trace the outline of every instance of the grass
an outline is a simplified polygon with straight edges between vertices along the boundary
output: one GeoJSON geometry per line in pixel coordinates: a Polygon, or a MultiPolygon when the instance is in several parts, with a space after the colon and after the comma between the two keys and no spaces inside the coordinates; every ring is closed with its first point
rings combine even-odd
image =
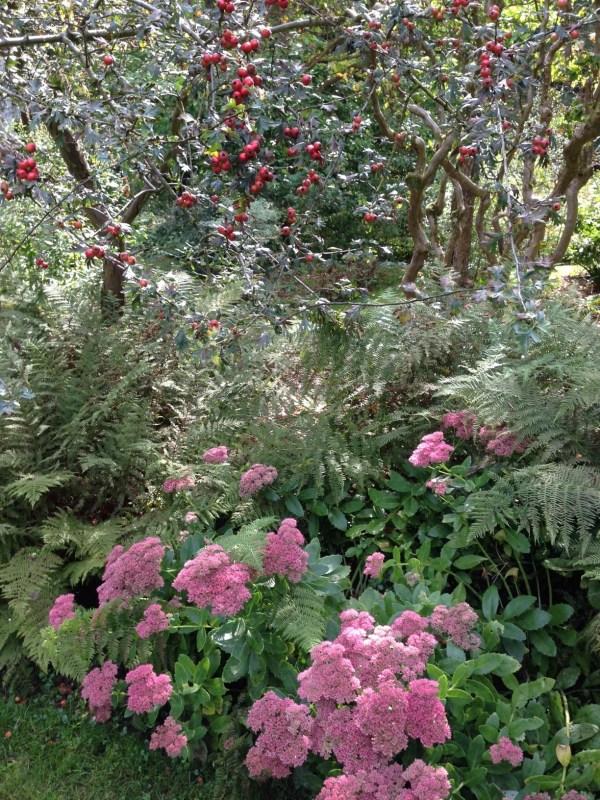
{"type": "Polygon", "coordinates": [[[0,700],[0,800],[203,800],[209,796],[208,787],[199,784],[203,779],[198,770],[157,752],[149,752],[147,740],[112,720],[103,725],[92,723],[83,705],[72,697],[67,698],[64,707],[60,706],[61,698],[56,689],[48,688],[36,698],[16,703],[14,698],[0,700]]]}

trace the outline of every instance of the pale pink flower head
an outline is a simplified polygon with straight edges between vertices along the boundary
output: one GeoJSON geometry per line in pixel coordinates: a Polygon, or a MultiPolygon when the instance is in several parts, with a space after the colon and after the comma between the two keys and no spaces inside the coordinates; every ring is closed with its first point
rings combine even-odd
{"type": "Polygon", "coordinates": [[[507,429],[503,428],[496,432],[493,438],[487,442],[486,449],[496,455],[503,457],[509,457],[516,453],[523,453],[529,443],[525,440],[518,439],[517,435],[511,432],[507,429]]]}
{"type": "Polygon", "coordinates": [[[163,484],[163,491],[166,493],[171,493],[185,491],[194,487],[195,483],[194,479],[190,476],[185,476],[180,478],[175,478],[173,477],[166,480],[163,484]]]}
{"type": "Polygon", "coordinates": [[[58,630],[64,621],[75,617],[74,604],[74,594],[70,593],[58,596],[54,602],[53,606],[49,613],[49,624],[56,630],[58,630]]]}
{"type": "Polygon", "coordinates": [[[254,777],[264,777],[269,774],[278,777],[285,777],[290,774],[290,768],[299,766],[306,760],[311,742],[310,737],[313,723],[307,706],[298,704],[288,698],[281,698],[272,691],[268,691],[264,696],[255,702],[248,713],[247,722],[250,728],[259,735],[254,745],[247,755],[246,762],[250,775],[254,777]]]}
{"type": "Polygon", "coordinates": [[[277,478],[277,470],[271,466],[259,464],[255,464],[242,474],[239,486],[239,494],[242,499],[254,495],[263,488],[273,483],[277,478]]]}
{"type": "Polygon", "coordinates": [[[451,792],[451,785],[446,770],[442,767],[434,767],[428,765],[420,759],[417,759],[404,770],[404,779],[410,782],[411,794],[406,796],[406,800],[445,800],[451,792]]]}
{"type": "Polygon", "coordinates": [[[251,593],[246,585],[252,579],[249,565],[232,562],[230,557],[219,544],[208,544],[191,560],[187,561],[173,582],[173,588],[178,591],[186,591],[191,602],[201,608],[210,608],[212,613],[216,615],[231,616],[237,614],[251,597],[251,593]]]}
{"type": "Polygon", "coordinates": [[[448,487],[448,479],[437,477],[439,478],[433,478],[429,480],[425,484],[427,488],[432,489],[435,494],[440,495],[445,495],[447,491],[448,487]]]}
{"type": "Polygon", "coordinates": [[[422,632],[428,627],[429,623],[428,619],[413,611],[408,610],[401,613],[399,617],[394,620],[391,624],[391,629],[394,634],[403,637],[408,637],[416,633],[422,632]]]}
{"type": "Polygon", "coordinates": [[[491,758],[493,764],[498,764],[502,762],[509,762],[513,767],[517,767],[523,760],[524,756],[523,750],[519,747],[511,742],[509,738],[505,737],[501,737],[496,744],[492,745],[489,750],[491,758]]]}
{"type": "Polygon", "coordinates": [[[334,642],[324,641],[313,647],[311,653],[312,663],[310,667],[298,675],[299,688],[298,695],[302,698],[312,702],[324,699],[331,699],[339,703],[352,702],[360,688],[360,684],[351,661],[346,656],[344,645],[334,642]]]}
{"type": "Polygon", "coordinates": [[[112,692],[117,679],[117,664],[107,660],[101,667],[94,668],[83,678],[81,696],[88,701],[90,710],[97,722],[104,723],[111,717],[112,703],[112,692]]]}
{"type": "Polygon", "coordinates": [[[302,533],[298,530],[296,521],[291,518],[286,518],[280,524],[277,533],[269,532],[266,537],[263,558],[263,570],[266,575],[279,575],[294,583],[298,583],[307,569],[308,559],[308,553],[302,547],[305,541],[302,533]]]}
{"type": "Polygon", "coordinates": [[[182,727],[172,716],[168,716],[162,725],[158,726],[151,736],[149,746],[150,750],[164,749],[169,757],[177,757],[187,745],[187,736],[182,732],[182,727]]]}
{"type": "Polygon", "coordinates": [[[417,447],[408,459],[413,466],[420,467],[426,467],[436,463],[446,462],[455,448],[448,444],[444,440],[444,435],[442,431],[437,431],[433,433],[425,435],[417,447]]]}
{"type": "Polygon", "coordinates": [[[143,664],[125,674],[125,680],[128,685],[128,694],[127,708],[135,713],[146,713],[151,711],[157,706],[163,706],[169,699],[173,691],[170,676],[166,674],[155,674],[151,664],[143,664]]]}
{"type": "Polygon", "coordinates": [[[184,523],[187,524],[193,523],[199,520],[198,516],[195,512],[191,511],[190,511],[185,514],[184,519],[184,523]]]}
{"type": "Polygon", "coordinates": [[[137,624],[136,631],[140,638],[144,639],[148,638],[153,634],[166,630],[169,626],[169,620],[159,604],[151,604],[144,612],[144,619],[137,624]]]}
{"type": "Polygon", "coordinates": [[[423,678],[410,681],[406,717],[406,731],[412,738],[417,739],[426,747],[431,747],[435,744],[440,744],[451,738],[451,733],[446,716],[444,705],[438,697],[439,687],[436,681],[423,678]]]}
{"type": "Polygon", "coordinates": [[[163,579],[160,573],[160,567],[166,548],[157,537],[150,537],[132,545],[126,552],[121,545],[115,546],[109,555],[103,576],[102,584],[98,588],[98,597],[101,606],[114,599],[120,598],[125,601],[148,594],[164,585],[163,579]]]}
{"type": "Polygon", "coordinates": [[[386,556],[382,553],[378,552],[372,554],[367,557],[363,573],[368,576],[374,579],[377,579],[380,573],[386,556]]]}
{"type": "Polygon", "coordinates": [[[475,414],[467,409],[463,409],[457,412],[448,412],[442,419],[442,427],[446,429],[453,429],[459,438],[468,439],[472,437],[476,421],[475,414]]]}
{"type": "Polygon", "coordinates": [[[408,743],[408,737],[406,733],[406,720],[408,701],[408,694],[403,686],[390,671],[384,671],[375,689],[368,687],[357,698],[354,720],[361,732],[369,737],[374,750],[390,759],[405,749],[408,743]]]}
{"type": "Polygon", "coordinates": [[[463,602],[453,607],[448,607],[440,605],[435,607],[430,619],[431,627],[438,633],[446,634],[453,643],[464,650],[476,650],[479,646],[479,637],[471,631],[478,621],[478,617],[476,613],[468,604],[463,602]]]}
{"type": "Polygon", "coordinates": [[[228,459],[228,448],[225,446],[217,446],[206,451],[202,457],[204,462],[208,464],[220,464],[225,463],[228,459]]]}

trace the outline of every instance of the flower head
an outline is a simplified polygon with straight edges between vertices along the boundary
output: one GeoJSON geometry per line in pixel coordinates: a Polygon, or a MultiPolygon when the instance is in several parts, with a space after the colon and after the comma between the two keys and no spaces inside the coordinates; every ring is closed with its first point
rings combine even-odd
{"type": "Polygon", "coordinates": [[[74,594],[70,593],[58,596],[54,602],[53,606],[49,613],[49,624],[56,630],[58,630],[64,621],[75,617],[74,606],[74,594]]]}
{"type": "Polygon", "coordinates": [[[522,749],[513,743],[506,737],[501,737],[496,744],[492,745],[489,750],[491,758],[493,764],[498,764],[504,761],[510,763],[513,767],[517,767],[523,760],[524,756],[522,749]]]}
{"type": "Polygon", "coordinates": [[[254,495],[264,487],[273,483],[277,478],[277,471],[274,467],[260,464],[256,464],[242,474],[239,486],[239,494],[242,499],[254,495]]]}
{"type": "Polygon", "coordinates": [[[423,437],[421,441],[408,460],[413,466],[422,467],[426,467],[436,463],[441,463],[447,461],[455,448],[448,444],[444,440],[444,435],[442,431],[437,431],[423,437]]]}
{"type": "Polygon", "coordinates": [[[151,664],[143,664],[126,674],[125,680],[128,685],[128,693],[127,708],[136,713],[146,713],[151,711],[157,706],[162,706],[169,700],[173,689],[169,674],[155,674],[151,664]]]}
{"type": "Polygon", "coordinates": [[[151,604],[144,612],[144,619],[137,624],[136,631],[141,639],[149,638],[152,634],[168,629],[169,625],[169,620],[159,604],[151,604]]]}
{"type": "Polygon", "coordinates": [[[367,557],[363,573],[371,578],[376,579],[380,574],[385,558],[385,554],[378,552],[372,554],[367,557]]]}
{"type": "Polygon", "coordinates": [[[181,727],[172,716],[168,716],[163,724],[158,726],[151,736],[149,747],[152,750],[163,748],[169,756],[174,757],[180,754],[187,744],[187,738],[183,732],[181,727]]]}
{"type": "Polygon", "coordinates": [[[225,446],[217,446],[206,451],[203,455],[203,461],[208,464],[221,464],[226,462],[228,458],[228,448],[225,446]]]}
{"type": "Polygon", "coordinates": [[[306,571],[308,562],[308,553],[302,547],[305,541],[302,533],[298,530],[296,520],[288,518],[282,521],[276,533],[271,532],[267,533],[263,559],[263,570],[266,575],[277,574],[295,583],[299,582],[306,571]]]}
{"type": "Polygon", "coordinates": [[[120,544],[114,547],[108,558],[103,576],[103,580],[97,591],[101,606],[113,599],[120,598],[126,601],[139,596],[145,595],[163,586],[164,582],[160,572],[160,565],[166,549],[157,537],[150,537],[132,545],[126,552],[120,544]]]}
{"type": "Polygon", "coordinates": [[[83,678],[81,696],[88,701],[89,707],[96,721],[102,723],[107,721],[111,716],[113,688],[116,682],[117,670],[117,664],[107,660],[102,666],[93,669],[83,678]]]}
{"type": "Polygon", "coordinates": [[[239,612],[252,595],[246,585],[251,579],[250,568],[245,564],[232,562],[230,557],[219,544],[209,544],[191,560],[187,561],[173,582],[173,589],[187,592],[189,600],[201,608],[210,608],[213,614],[227,616],[231,616],[239,612]]]}

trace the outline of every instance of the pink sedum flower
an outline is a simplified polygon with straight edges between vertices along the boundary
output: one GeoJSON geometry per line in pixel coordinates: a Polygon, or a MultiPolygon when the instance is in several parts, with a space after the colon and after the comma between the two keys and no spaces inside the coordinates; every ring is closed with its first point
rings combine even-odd
{"type": "Polygon", "coordinates": [[[412,738],[420,740],[424,747],[431,747],[435,744],[440,744],[451,738],[451,732],[447,720],[444,705],[438,697],[439,687],[436,681],[425,679],[417,679],[410,682],[406,718],[406,731],[412,738]]]}
{"type": "Polygon", "coordinates": [[[335,642],[324,641],[314,647],[311,652],[312,665],[298,675],[299,688],[298,695],[309,702],[313,702],[323,699],[331,699],[338,703],[348,702],[355,699],[361,684],[356,676],[352,663],[346,656],[344,646],[335,642]]]}
{"type": "Polygon", "coordinates": [[[412,793],[410,796],[411,800],[444,800],[450,794],[451,786],[446,770],[441,767],[433,767],[428,765],[420,759],[416,759],[404,772],[404,778],[410,782],[410,788],[412,793]]]}
{"type": "Polygon", "coordinates": [[[102,583],[97,589],[100,606],[119,597],[125,601],[141,596],[149,594],[154,590],[162,587],[164,582],[160,573],[161,562],[166,549],[157,537],[150,537],[132,545],[126,552],[121,545],[115,546],[109,556],[106,564],[102,583]]]}
{"type": "Polygon", "coordinates": [[[137,624],[136,631],[141,639],[146,639],[154,634],[168,629],[169,625],[169,620],[159,604],[151,604],[144,612],[144,619],[137,624]]]}
{"type": "Polygon", "coordinates": [[[472,629],[478,621],[477,615],[469,605],[463,602],[454,607],[436,606],[431,616],[430,624],[433,629],[439,633],[446,634],[453,643],[464,650],[476,650],[479,646],[479,639],[472,629]]]}
{"type": "Polygon", "coordinates": [[[220,464],[225,463],[228,459],[228,448],[225,446],[217,446],[206,451],[203,455],[203,461],[208,464],[220,464]]]}
{"type": "Polygon", "coordinates": [[[442,431],[437,431],[423,437],[421,441],[408,460],[413,466],[420,467],[427,467],[433,464],[446,462],[455,448],[444,441],[444,435],[442,431]]]}
{"type": "Polygon", "coordinates": [[[378,552],[372,554],[367,557],[363,573],[368,576],[374,579],[377,579],[380,573],[386,556],[382,553],[378,552]]]}
{"type": "Polygon", "coordinates": [[[126,674],[125,680],[128,685],[128,694],[127,708],[135,713],[146,713],[151,711],[157,706],[163,706],[169,699],[173,691],[170,676],[166,674],[155,674],[151,664],[143,664],[126,674]]]}
{"type": "Polygon", "coordinates": [[[199,520],[198,515],[194,512],[190,511],[185,514],[184,519],[184,523],[187,524],[193,523],[199,520]]]}
{"type": "Polygon", "coordinates": [[[302,533],[298,530],[296,520],[287,517],[281,523],[276,534],[272,532],[267,533],[263,559],[263,570],[266,575],[279,575],[294,583],[298,583],[307,569],[308,559],[308,553],[301,549],[305,541],[302,533]]]}
{"type": "Polygon", "coordinates": [[[277,471],[274,467],[260,464],[256,464],[242,474],[239,486],[239,494],[242,499],[253,496],[263,488],[273,483],[277,478],[277,471]]]}
{"type": "Polygon", "coordinates": [[[185,476],[180,478],[170,478],[164,481],[162,489],[166,493],[172,493],[185,491],[194,487],[195,483],[194,479],[190,476],[185,476]]]}
{"type": "Polygon", "coordinates": [[[189,600],[200,608],[210,608],[214,615],[230,616],[237,614],[251,597],[251,593],[246,585],[250,581],[251,575],[250,568],[245,564],[233,563],[228,555],[219,544],[209,544],[194,557],[194,559],[187,561],[173,583],[174,590],[187,592],[189,600]]]}
{"type": "Polygon", "coordinates": [[[49,614],[48,620],[50,625],[57,631],[65,620],[75,618],[74,603],[74,594],[68,593],[57,597],[49,614]]]}
{"type": "Polygon", "coordinates": [[[107,660],[102,666],[93,669],[83,678],[81,696],[87,700],[90,710],[97,722],[104,723],[110,718],[112,707],[112,692],[117,679],[117,664],[107,660]]]}
{"type": "Polygon", "coordinates": [[[169,757],[175,757],[181,754],[187,743],[187,738],[183,732],[181,727],[172,716],[168,716],[163,724],[158,726],[151,736],[149,747],[150,750],[164,749],[169,757]]]}
{"type": "Polygon", "coordinates": [[[523,750],[519,747],[511,742],[507,737],[501,737],[497,744],[493,744],[489,750],[492,763],[497,765],[503,762],[509,762],[513,767],[517,767],[523,760],[524,756],[523,750]]]}
{"type": "Polygon", "coordinates": [[[436,495],[445,495],[447,491],[448,487],[448,480],[443,478],[433,478],[429,480],[425,484],[427,488],[431,489],[436,495]]]}
{"type": "Polygon", "coordinates": [[[470,439],[473,435],[476,419],[475,414],[467,409],[463,409],[457,412],[448,412],[442,419],[442,427],[446,429],[453,429],[459,438],[470,439]]]}

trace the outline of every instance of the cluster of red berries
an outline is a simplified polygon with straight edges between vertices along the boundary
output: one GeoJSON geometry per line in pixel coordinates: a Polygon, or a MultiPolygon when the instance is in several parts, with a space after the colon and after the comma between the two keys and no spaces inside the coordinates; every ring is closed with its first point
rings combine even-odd
{"type": "Polygon", "coordinates": [[[307,145],[306,150],[307,154],[314,160],[322,160],[323,157],[321,151],[321,143],[318,141],[316,141],[307,145]]]}
{"type": "Polygon", "coordinates": [[[235,221],[241,224],[242,224],[248,221],[249,217],[247,213],[245,212],[239,212],[234,215],[234,217],[235,221]]]}
{"type": "Polygon", "coordinates": [[[479,149],[475,146],[461,146],[459,149],[459,163],[464,164],[468,158],[473,158],[477,153],[479,149]]]}
{"type": "Polygon", "coordinates": [[[256,75],[256,68],[254,64],[249,64],[245,67],[238,68],[238,78],[234,79],[231,84],[232,88],[232,97],[235,101],[237,105],[241,105],[250,94],[250,88],[254,86],[259,87],[262,82],[261,76],[256,75]]]}
{"type": "Polygon", "coordinates": [[[217,5],[219,9],[224,13],[233,13],[235,9],[235,5],[229,0],[217,0],[217,5]]]}
{"type": "Polygon", "coordinates": [[[283,131],[284,135],[291,138],[297,138],[300,132],[299,128],[297,127],[285,127],[283,131]]]}
{"type": "Polygon", "coordinates": [[[266,0],[266,7],[272,7],[278,5],[280,9],[285,10],[288,6],[290,0],[266,0]]]}
{"type": "Polygon", "coordinates": [[[439,8],[433,7],[432,10],[432,15],[434,19],[435,20],[439,22],[443,21],[445,16],[445,8],[443,7],[439,8]]]}
{"type": "Polygon", "coordinates": [[[232,49],[237,45],[239,41],[238,37],[234,35],[230,29],[226,29],[223,34],[221,38],[221,42],[222,46],[228,49],[232,49]]]}
{"type": "Polygon", "coordinates": [[[46,270],[49,266],[48,262],[45,261],[42,257],[38,257],[35,261],[36,266],[38,266],[42,269],[46,270]]]}
{"type": "Polygon", "coordinates": [[[31,157],[36,150],[36,145],[32,142],[28,142],[25,146],[25,151],[30,156],[17,163],[16,176],[18,179],[30,182],[35,182],[39,176],[39,171],[35,159],[31,157]]]}
{"type": "Polygon", "coordinates": [[[108,225],[107,227],[107,231],[109,235],[114,236],[119,236],[122,230],[121,226],[119,224],[116,224],[112,225],[108,225]]]}
{"type": "Polygon", "coordinates": [[[226,71],[227,67],[227,60],[224,54],[218,52],[208,53],[208,52],[203,54],[201,61],[201,65],[206,69],[210,69],[211,66],[220,66],[221,71],[226,71]]]}
{"type": "Polygon", "coordinates": [[[212,171],[216,174],[220,174],[222,171],[227,172],[231,168],[231,164],[229,160],[229,157],[226,151],[220,151],[217,156],[214,156],[210,158],[212,171]]]}
{"type": "Polygon", "coordinates": [[[415,27],[415,23],[413,22],[409,19],[405,17],[402,21],[403,25],[408,29],[406,30],[412,31],[415,27]]]}
{"type": "Polygon", "coordinates": [[[549,139],[538,135],[534,137],[532,145],[532,151],[533,153],[542,157],[546,155],[550,143],[549,139]]]}
{"type": "Polygon", "coordinates": [[[314,169],[311,169],[302,183],[296,190],[298,195],[303,195],[307,194],[312,184],[321,182],[319,176],[314,169]]]}
{"type": "Polygon", "coordinates": [[[488,16],[490,20],[495,22],[500,16],[501,12],[500,8],[496,5],[492,5],[488,13],[488,16]]]}
{"type": "Polygon", "coordinates": [[[186,191],[185,191],[177,198],[176,203],[179,207],[189,208],[194,205],[197,201],[196,195],[186,191]]]}
{"type": "Polygon", "coordinates": [[[244,163],[245,161],[256,159],[260,148],[260,141],[257,139],[249,143],[244,146],[242,151],[238,157],[240,162],[244,163]]]}
{"type": "Polygon", "coordinates": [[[371,212],[366,212],[364,216],[364,221],[369,223],[374,221],[377,220],[377,216],[375,213],[371,212]]]}
{"type": "Polygon", "coordinates": [[[452,8],[452,12],[454,15],[458,15],[460,11],[461,7],[468,8],[470,0],[453,0],[452,8]]]}
{"type": "Polygon", "coordinates": [[[287,224],[282,227],[281,232],[282,236],[290,236],[292,231],[290,226],[294,225],[296,222],[296,212],[294,208],[290,207],[287,210],[287,224]]]}
{"type": "Polygon", "coordinates": [[[486,42],[486,50],[492,53],[497,56],[501,56],[505,48],[502,43],[505,38],[509,38],[508,33],[503,36],[498,36],[496,41],[490,41],[486,42]]]}
{"type": "Polygon", "coordinates": [[[377,163],[372,164],[370,168],[372,173],[378,172],[383,170],[385,165],[381,162],[377,162],[377,163]]]}
{"type": "Polygon", "coordinates": [[[241,46],[241,51],[247,54],[258,51],[259,47],[259,39],[253,38],[244,42],[241,46]]]}
{"type": "Polygon", "coordinates": [[[491,66],[491,60],[490,56],[487,52],[483,52],[480,56],[480,76],[482,80],[482,84],[484,88],[492,88],[494,84],[493,78],[491,77],[492,73],[491,66]]]}
{"type": "Polygon", "coordinates": [[[14,194],[10,190],[9,184],[5,180],[0,183],[0,190],[6,200],[10,200],[14,199],[14,194]]]}
{"type": "Polygon", "coordinates": [[[264,187],[265,183],[274,180],[274,174],[268,167],[264,166],[259,169],[253,182],[250,187],[250,192],[253,194],[258,194],[264,187]]]}
{"type": "Polygon", "coordinates": [[[98,245],[94,245],[85,249],[85,257],[89,260],[104,258],[105,254],[105,249],[98,245]]]}
{"type": "Polygon", "coordinates": [[[232,225],[225,226],[221,225],[217,229],[218,233],[226,238],[230,241],[235,240],[236,236],[232,225]]]}
{"type": "Polygon", "coordinates": [[[358,131],[362,122],[362,118],[359,114],[353,118],[352,129],[353,133],[354,132],[358,131]]]}
{"type": "Polygon", "coordinates": [[[119,253],[119,260],[123,263],[130,264],[128,265],[133,265],[137,263],[137,260],[135,256],[125,251],[119,253]]]}

